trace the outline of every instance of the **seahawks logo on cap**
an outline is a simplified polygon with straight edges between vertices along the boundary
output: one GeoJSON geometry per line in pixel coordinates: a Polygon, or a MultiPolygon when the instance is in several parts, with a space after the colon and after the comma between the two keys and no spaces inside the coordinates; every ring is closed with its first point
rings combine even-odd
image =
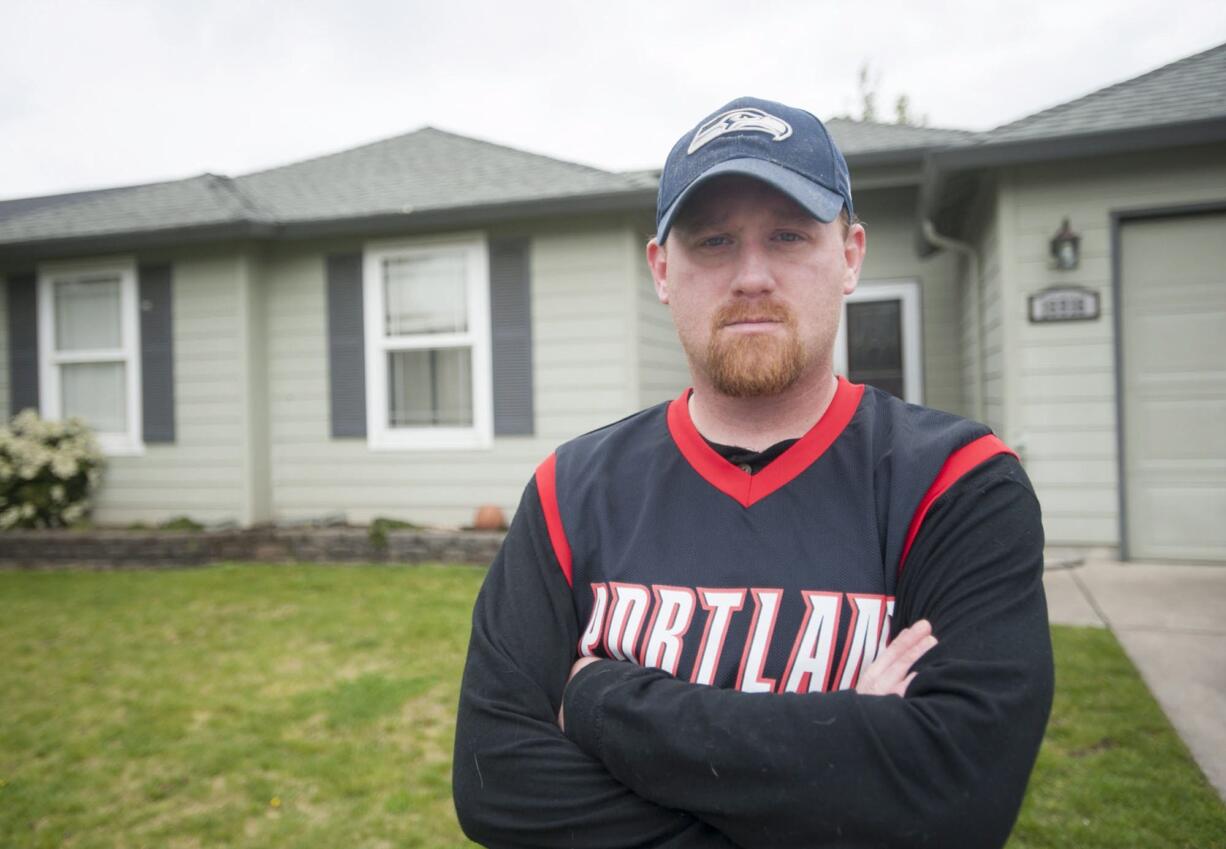
{"type": "Polygon", "coordinates": [[[772,141],[781,141],[792,135],[792,128],[786,121],[756,108],[741,108],[728,111],[713,118],[701,126],[696,132],[687,150],[687,155],[693,153],[714,139],[727,133],[749,131],[761,132],[772,136],[772,141]]]}

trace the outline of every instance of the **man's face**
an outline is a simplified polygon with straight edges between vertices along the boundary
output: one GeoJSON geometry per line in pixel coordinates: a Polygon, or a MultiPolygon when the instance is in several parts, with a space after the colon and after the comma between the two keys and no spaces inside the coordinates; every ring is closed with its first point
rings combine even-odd
{"type": "Polygon", "coordinates": [[[864,229],[853,223],[844,237],[844,224],[818,222],[789,197],[754,179],[724,176],[704,185],[687,201],[685,210],[662,247],[653,240],[648,244],[648,257],[660,301],[668,304],[692,369],[711,383],[718,392],[733,397],[758,397],[779,394],[805,379],[823,379],[832,372],[833,351],[843,298],[855,289],[865,249],[864,229]]]}

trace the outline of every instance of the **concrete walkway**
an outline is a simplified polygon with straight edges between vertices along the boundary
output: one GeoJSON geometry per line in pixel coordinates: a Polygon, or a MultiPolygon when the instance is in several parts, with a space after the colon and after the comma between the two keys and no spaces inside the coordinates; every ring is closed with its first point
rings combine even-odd
{"type": "Polygon", "coordinates": [[[1110,628],[1212,784],[1226,801],[1226,564],[1180,565],[1113,561],[1103,553],[1090,552],[1079,557],[1071,553],[1049,552],[1045,581],[1051,622],[1057,624],[1110,628]]]}

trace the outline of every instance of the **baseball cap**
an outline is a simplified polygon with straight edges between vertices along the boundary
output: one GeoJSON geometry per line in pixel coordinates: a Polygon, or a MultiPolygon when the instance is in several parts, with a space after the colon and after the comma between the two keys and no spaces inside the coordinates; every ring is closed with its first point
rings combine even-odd
{"type": "Polygon", "coordinates": [[[790,197],[821,222],[832,222],[845,206],[850,216],[854,212],[847,163],[822,123],[809,112],[773,101],[741,96],[711,113],[673,145],[661,175],[657,203],[657,243],[663,243],[679,210],[694,190],[712,178],[728,174],[744,175],[767,183],[790,197]]]}

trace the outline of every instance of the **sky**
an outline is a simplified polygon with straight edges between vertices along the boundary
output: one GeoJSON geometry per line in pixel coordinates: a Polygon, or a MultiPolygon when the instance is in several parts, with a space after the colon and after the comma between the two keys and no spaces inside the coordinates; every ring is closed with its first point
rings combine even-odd
{"type": "Polygon", "coordinates": [[[930,126],[985,130],[1226,42],[1226,4],[1216,0],[1079,0],[1032,0],[1026,4],[970,0],[865,0],[858,2],[783,0],[606,0],[602,2],[357,0],[181,0],[3,0],[0,4],[0,199],[181,178],[208,172],[234,176],[356,146],[427,125],[611,170],[659,167],[673,142],[703,116],[734,97],[749,94],[807,108],[822,118],[859,113],[859,69],[869,66],[882,119],[892,120],[893,102],[902,93],[930,126]]]}

